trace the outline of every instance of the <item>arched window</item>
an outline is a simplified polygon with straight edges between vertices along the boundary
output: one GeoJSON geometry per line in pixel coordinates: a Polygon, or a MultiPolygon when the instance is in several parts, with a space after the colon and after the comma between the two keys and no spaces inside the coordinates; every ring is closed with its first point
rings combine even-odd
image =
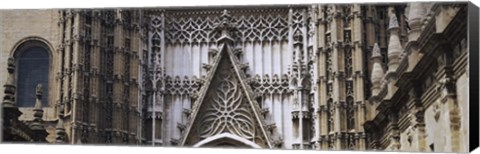
{"type": "Polygon", "coordinates": [[[42,106],[48,106],[48,95],[49,91],[48,86],[48,81],[50,62],[50,58],[48,48],[43,42],[37,41],[24,42],[15,53],[15,58],[17,61],[17,92],[16,101],[18,107],[33,107],[35,103],[36,99],[35,94],[37,84],[42,84],[43,88],[42,101],[42,106]]]}

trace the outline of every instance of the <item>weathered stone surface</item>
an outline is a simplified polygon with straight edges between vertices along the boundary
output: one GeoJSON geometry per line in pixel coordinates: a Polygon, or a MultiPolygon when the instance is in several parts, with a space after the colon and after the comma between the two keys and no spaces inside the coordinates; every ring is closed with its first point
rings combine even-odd
{"type": "MultiPolygon", "coordinates": [[[[367,4],[342,5],[320,4],[291,7],[285,6],[244,8],[227,10],[215,8],[203,8],[188,10],[165,9],[152,11],[115,9],[103,10],[0,10],[0,70],[5,70],[8,57],[15,56],[16,47],[27,40],[38,40],[46,44],[51,54],[49,85],[44,85],[49,91],[48,106],[43,106],[43,119],[49,135],[46,141],[53,142],[108,144],[134,144],[138,142],[168,146],[182,145],[186,138],[188,146],[207,142],[211,145],[247,145],[251,147],[265,147],[295,149],[371,150],[443,152],[462,152],[468,149],[468,76],[464,73],[466,49],[458,46],[454,56],[445,56],[455,62],[448,64],[442,51],[433,51],[438,40],[430,36],[436,33],[447,33],[449,43],[458,44],[467,36],[459,15],[465,12],[465,6],[440,3],[414,3],[385,7],[367,4]],[[208,79],[216,74],[236,74],[243,74],[227,81],[234,81],[234,88],[222,87],[221,79],[208,79]],[[228,44],[230,54],[217,70],[214,63],[224,52],[218,41],[228,44]],[[241,108],[228,108],[229,104],[230,96],[240,96],[243,100],[241,108]],[[237,91],[237,95],[227,94],[220,96],[217,88],[227,91],[237,91]],[[406,16],[411,17],[414,31],[408,31],[406,16]],[[451,65],[454,71],[448,69],[442,65],[451,65]],[[60,117],[61,127],[56,128],[60,117]],[[222,129],[228,127],[238,126],[239,128],[222,129]],[[207,106],[200,109],[200,103],[207,106]]],[[[20,120],[29,122],[34,119],[33,106],[19,108],[22,113],[20,120]]],[[[6,83],[7,72],[0,71],[0,84],[6,83]]]]}

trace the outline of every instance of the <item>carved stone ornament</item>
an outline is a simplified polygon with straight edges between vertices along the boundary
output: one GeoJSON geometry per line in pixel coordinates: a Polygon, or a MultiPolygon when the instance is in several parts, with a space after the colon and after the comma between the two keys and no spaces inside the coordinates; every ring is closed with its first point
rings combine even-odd
{"type": "Polygon", "coordinates": [[[211,64],[211,68],[206,78],[205,85],[200,88],[198,99],[195,100],[190,118],[189,126],[185,129],[180,145],[190,145],[214,138],[219,135],[226,133],[242,138],[245,140],[251,141],[261,147],[272,147],[272,140],[267,132],[266,125],[261,114],[261,108],[255,100],[253,90],[249,85],[246,76],[242,70],[240,62],[233,52],[233,48],[229,46],[228,40],[224,40],[220,39],[219,46],[220,51],[211,64]]]}
{"type": "Polygon", "coordinates": [[[255,131],[254,120],[251,112],[242,104],[244,103],[243,96],[237,84],[232,79],[231,75],[224,75],[222,80],[217,86],[215,95],[212,99],[210,108],[206,110],[202,117],[202,122],[200,127],[201,132],[201,136],[205,138],[211,136],[219,134],[225,131],[227,131],[231,133],[247,139],[251,139],[255,136],[255,131]]]}
{"type": "Polygon", "coordinates": [[[396,15],[393,13],[390,15],[389,28],[389,29],[396,28],[400,27],[399,26],[398,20],[396,15]]]}
{"type": "Polygon", "coordinates": [[[250,42],[266,40],[272,41],[277,40],[286,40],[288,36],[288,20],[287,11],[273,12],[260,15],[254,14],[239,14],[238,12],[230,11],[226,12],[224,10],[217,16],[209,17],[194,15],[182,16],[184,15],[172,16],[172,18],[167,18],[165,24],[166,32],[165,34],[167,43],[190,43],[211,42],[215,42],[221,34],[221,31],[216,31],[214,27],[222,23],[226,23],[225,20],[231,20],[229,25],[236,29],[236,36],[231,36],[239,38],[236,41],[250,42]],[[258,30],[262,28],[262,32],[258,30]]]}

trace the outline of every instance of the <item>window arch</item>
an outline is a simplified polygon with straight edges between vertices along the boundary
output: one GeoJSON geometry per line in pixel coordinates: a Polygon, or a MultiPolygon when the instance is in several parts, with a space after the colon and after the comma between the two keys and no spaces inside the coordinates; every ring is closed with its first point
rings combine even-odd
{"type": "Polygon", "coordinates": [[[16,48],[14,56],[16,60],[17,66],[17,83],[16,101],[18,107],[33,107],[35,103],[36,99],[35,94],[37,84],[42,84],[44,88],[43,87],[42,102],[42,106],[48,106],[48,102],[49,90],[48,85],[49,81],[50,61],[50,52],[49,48],[46,44],[41,41],[35,40],[31,40],[22,43],[16,48]]]}

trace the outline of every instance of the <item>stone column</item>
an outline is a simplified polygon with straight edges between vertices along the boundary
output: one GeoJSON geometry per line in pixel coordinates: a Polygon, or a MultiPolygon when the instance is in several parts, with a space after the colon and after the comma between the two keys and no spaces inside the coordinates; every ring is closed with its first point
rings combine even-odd
{"type": "Polygon", "coordinates": [[[138,143],[140,139],[137,136],[138,131],[137,124],[140,119],[140,114],[138,111],[140,110],[138,105],[139,97],[139,68],[141,67],[139,63],[140,50],[142,50],[141,45],[142,42],[140,34],[141,22],[140,17],[141,19],[141,11],[137,10],[132,12],[134,17],[132,20],[133,28],[131,36],[131,51],[130,64],[130,78],[130,86],[129,103],[130,118],[129,116],[130,121],[129,126],[130,143],[138,143]]]}
{"type": "Polygon", "coordinates": [[[60,17],[58,23],[59,28],[58,29],[59,39],[58,41],[60,42],[58,47],[57,50],[59,57],[57,61],[57,66],[54,71],[57,71],[55,75],[56,93],[55,116],[57,116],[64,110],[63,107],[63,88],[64,74],[65,70],[64,69],[65,58],[65,53],[66,47],[67,45],[65,41],[66,36],[65,38],[67,32],[65,30],[69,28],[66,28],[67,16],[63,14],[67,12],[63,10],[58,12],[60,17]]]}
{"type": "Polygon", "coordinates": [[[319,64],[323,61],[319,61],[318,48],[318,40],[317,42],[318,36],[318,5],[312,5],[309,12],[309,16],[310,20],[308,24],[309,25],[308,29],[309,31],[308,35],[309,39],[308,44],[308,48],[310,55],[308,56],[311,63],[307,62],[308,66],[310,70],[311,76],[312,85],[310,89],[310,94],[313,94],[313,96],[310,96],[313,104],[313,112],[311,112],[311,116],[312,120],[311,126],[314,130],[314,134],[311,134],[312,137],[310,141],[313,149],[319,150],[320,148],[319,140],[320,136],[320,125],[321,127],[320,118],[320,109],[319,100],[320,90],[319,92],[320,83],[318,79],[319,75],[318,70],[319,72],[319,64]]]}
{"type": "MultiPolygon", "coordinates": [[[[63,86],[61,90],[61,93],[63,93],[60,103],[62,107],[59,112],[61,112],[58,114],[62,114],[66,115],[70,113],[72,109],[71,104],[71,99],[69,96],[71,93],[71,89],[70,91],[71,85],[71,67],[72,43],[73,19],[73,14],[72,10],[68,10],[67,12],[66,10],[66,15],[65,19],[66,21],[65,26],[65,39],[63,43],[64,43],[65,50],[63,56],[64,61],[63,63],[63,67],[61,80],[63,86]]],[[[67,131],[69,132],[67,133],[71,135],[71,131],[67,131]]]]}
{"type": "Polygon", "coordinates": [[[327,85],[328,83],[326,73],[327,69],[325,65],[328,57],[326,56],[327,48],[325,44],[326,39],[325,35],[327,20],[324,16],[325,16],[325,5],[319,5],[318,10],[319,15],[318,16],[318,40],[317,38],[319,51],[318,59],[319,59],[318,65],[319,71],[318,69],[319,95],[319,114],[320,130],[319,134],[320,136],[319,140],[320,144],[320,149],[324,150],[328,148],[328,119],[327,96],[327,85]]]}
{"type": "Polygon", "coordinates": [[[148,38],[148,42],[149,46],[148,49],[150,53],[149,72],[152,77],[150,81],[147,81],[152,83],[152,104],[147,103],[151,105],[147,107],[151,113],[152,125],[152,145],[161,144],[167,141],[167,138],[163,138],[164,134],[163,130],[164,96],[165,84],[164,80],[165,76],[164,71],[164,53],[165,47],[164,42],[164,26],[165,22],[163,13],[160,13],[150,16],[149,25],[150,29],[148,38]]]}
{"type": "Polygon", "coordinates": [[[293,148],[304,149],[306,144],[308,147],[309,141],[309,136],[306,136],[309,132],[304,132],[304,127],[309,127],[310,116],[308,111],[309,103],[310,83],[309,81],[311,76],[310,76],[307,68],[308,64],[308,60],[305,59],[309,56],[306,54],[307,48],[307,17],[306,10],[302,9],[290,9],[289,16],[290,27],[289,29],[290,49],[293,53],[293,61],[290,70],[289,74],[291,77],[290,87],[293,92],[293,106],[292,113],[294,141],[293,142],[293,148]]]}
{"type": "MultiPolygon", "coordinates": [[[[67,10],[59,12],[61,15],[59,23],[61,38],[60,40],[61,44],[58,49],[60,53],[59,68],[56,79],[57,83],[57,96],[58,98],[56,104],[56,109],[58,120],[63,119],[65,115],[71,111],[71,107],[69,95],[71,91],[69,91],[70,87],[70,76],[71,68],[70,70],[71,63],[72,39],[71,40],[72,32],[72,21],[73,15],[72,10],[67,10]]],[[[62,121],[63,135],[66,136],[62,138],[62,142],[68,142],[67,137],[66,139],[67,134],[64,127],[62,121]]]]}
{"type": "Polygon", "coordinates": [[[335,146],[334,150],[341,150],[346,148],[346,144],[345,140],[346,134],[346,119],[345,86],[345,74],[344,70],[345,66],[344,59],[344,42],[343,35],[344,37],[343,26],[343,11],[341,6],[333,6],[331,18],[331,27],[330,31],[333,50],[331,58],[332,62],[333,83],[332,84],[333,90],[333,94],[334,122],[335,146]]]}
{"type": "Polygon", "coordinates": [[[101,62],[105,59],[100,59],[101,55],[101,31],[102,27],[101,26],[101,17],[99,11],[94,11],[92,15],[92,38],[91,61],[91,98],[90,107],[91,113],[90,122],[93,126],[94,135],[92,143],[100,143],[100,137],[98,133],[99,131],[100,114],[101,110],[100,98],[101,82],[100,84],[101,77],[100,72],[101,62]]]}
{"type": "Polygon", "coordinates": [[[353,73],[353,79],[354,85],[353,89],[354,93],[354,101],[356,105],[355,115],[357,115],[355,119],[355,123],[356,135],[356,148],[359,150],[365,150],[366,146],[366,142],[365,135],[363,127],[366,118],[365,114],[366,110],[365,105],[365,78],[367,74],[364,69],[365,65],[365,61],[364,56],[366,52],[363,47],[365,41],[362,34],[365,30],[362,21],[362,12],[360,4],[353,4],[351,13],[352,19],[351,30],[352,28],[352,41],[353,73]]]}

